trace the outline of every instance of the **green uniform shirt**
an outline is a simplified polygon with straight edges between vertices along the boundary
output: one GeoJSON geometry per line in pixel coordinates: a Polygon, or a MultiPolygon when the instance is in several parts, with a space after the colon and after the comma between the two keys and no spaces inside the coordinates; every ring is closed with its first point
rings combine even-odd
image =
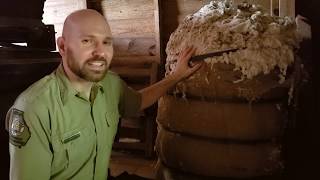
{"type": "Polygon", "coordinates": [[[139,93],[127,87],[125,83],[116,75],[112,72],[108,72],[104,79],[93,86],[90,97],[93,101],[88,100],[74,89],[72,87],[65,74],[61,65],[56,71],[37,82],[30,87],[19,96],[8,114],[9,121],[8,126],[10,138],[9,148],[11,161],[10,176],[11,179],[42,180],[51,179],[62,180],[66,179],[85,180],[93,179],[98,180],[106,179],[112,145],[117,129],[119,117],[133,115],[140,109],[141,97],[139,93]]]}

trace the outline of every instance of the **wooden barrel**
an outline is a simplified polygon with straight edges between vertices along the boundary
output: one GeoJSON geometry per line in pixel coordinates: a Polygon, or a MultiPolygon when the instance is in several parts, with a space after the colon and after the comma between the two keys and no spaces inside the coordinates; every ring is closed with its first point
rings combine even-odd
{"type": "Polygon", "coordinates": [[[278,144],[269,142],[262,143],[236,143],[213,141],[206,139],[198,138],[191,136],[187,136],[167,131],[160,127],[156,143],[156,147],[160,160],[169,167],[179,169],[182,171],[198,175],[217,177],[230,177],[243,178],[256,177],[274,174],[280,170],[282,166],[282,162],[280,158],[280,147],[278,144]]]}
{"type": "Polygon", "coordinates": [[[276,19],[263,13],[263,11],[250,3],[243,4],[234,9],[226,2],[211,2],[195,13],[188,16],[182,20],[176,30],[171,34],[166,47],[166,74],[172,74],[176,68],[183,49],[192,46],[196,49],[194,55],[201,55],[212,52],[235,48],[236,52],[228,53],[215,57],[207,58],[198,71],[188,78],[180,82],[163,98],[159,101],[157,121],[160,127],[156,147],[160,160],[171,169],[176,169],[187,174],[193,174],[197,176],[228,178],[252,178],[271,175],[281,171],[281,144],[279,140],[283,134],[287,119],[286,103],[293,92],[294,80],[298,82],[294,69],[299,66],[294,59],[294,50],[298,45],[295,35],[295,26],[285,19],[276,19]],[[282,21],[288,24],[284,25],[282,21]]]}
{"type": "Polygon", "coordinates": [[[216,139],[227,139],[256,141],[276,138],[280,136],[282,132],[282,128],[286,118],[284,113],[285,109],[281,105],[281,101],[257,103],[218,101],[206,101],[199,99],[185,99],[167,95],[160,99],[159,103],[157,120],[159,124],[170,131],[216,139]]]}
{"type": "MultiPolygon", "coordinates": [[[[237,178],[232,178],[216,177],[212,177],[197,175],[192,174],[180,171],[179,169],[170,168],[165,165],[166,164],[160,163],[159,164],[158,172],[156,175],[156,179],[159,180],[240,180],[237,178]]],[[[279,174],[275,174],[277,175],[264,176],[252,178],[245,178],[248,180],[284,180],[283,175],[279,174]]],[[[242,178],[241,178],[241,180],[246,180],[242,178]]]]}
{"type": "MultiPolygon", "coordinates": [[[[193,174],[197,176],[228,178],[252,178],[277,174],[282,171],[281,150],[281,143],[274,143],[282,136],[286,120],[286,107],[283,102],[287,99],[289,87],[287,83],[279,84],[279,78],[276,70],[270,74],[262,75],[236,83],[234,82],[239,78],[239,74],[231,68],[232,66],[225,64],[216,64],[210,68],[208,64],[205,64],[196,75],[182,82],[176,86],[177,94],[164,96],[159,102],[157,120],[161,130],[159,131],[157,139],[156,148],[160,160],[170,168],[177,169],[188,174],[193,174]],[[179,91],[183,96],[180,96],[179,91]]],[[[286,81],[290,82],[290,78],[286,81]]]]}
{"type": "Polygon", "coordinates": [[[210,98],[223,99],[245,99],[250,101],[255,100],[259,100],[282,99],[287,96],[290,83],[290,72],[288,72],[287,79],[285,82],[280,83],[279,74],[280,76],[279,70],[274,70],[268,74],[261,74],[251,79],[246,79],[239,81],[242,75],[240,71],[234,71],[234,65],[222,63],[208,64],[205,63],[199,71],[198,71],[191,77],[182,82],[178,83],[176,87],[175,92],[184,93],[188,96],[206,97],[210,98]]]}

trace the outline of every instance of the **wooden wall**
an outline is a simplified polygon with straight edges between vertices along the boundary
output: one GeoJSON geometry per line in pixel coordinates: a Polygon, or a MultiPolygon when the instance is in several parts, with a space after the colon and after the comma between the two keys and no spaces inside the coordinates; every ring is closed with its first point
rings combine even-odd
{"type": "MultiPolygon", "coordinates": [[[[147,78],[147,81],[154,82],[156,79],[156,64],[160,63],[159,56],[159,46],[157,42],[157,38],[159,33],[157,23],[157,9],[153,0],[102,0],[101,2],[103,13],[107,17],[114,39],[114,57],[112,63],[112,70],[116,71],[121,76],[124,78],[128,78],[132,82],[136,78],[147,78]]],[[[139,89],[143,87],[136,83],[133,83],[134,88],[139,89]]],[[[135,80],[140,82],[141,80],[135,80]]]]}
{"type": "Polygon", "coordinates": [[[54,24],[55,27],[56,37],[62,36],[61,35],[64,21],[67,16],[68,15],[75,10],[84,9],[87,7],[86,4],[86,0],[46,0],[44,6],[43,22],[46,24],[54,24]]]}
{"type": "MultiPolygon", "coordinates": [[[[158,14],[157,1],[151,0],[96,0],[96,1],[101,1],[101,8],[110,25],[113,37],[114,49],[114,55],[111,66],[111,70],[115,71],[123,79],[134,89],[141,89],[157,81],[158,65],[160,61],[159,50],[159,33],[158,14]]],[[[151,157],[154,153],[154,143],[156,132],[156,123],[155,125],[156,110],[156,106],[152,106],[131,119],[121,119],[121,123],[117,137],[120,139],[116,140],[113,147],[118,149],[143,150],[146,157],[151,157]],[[126,139],[129,138],[138,140],[138,143],[130,143],[122,142],[121,139],[126,139]]],[[[89,4],[93,4],[94,0],[90,0],[89,4]]]]}
{"type": "Polygon", "coordinates": [[[154,59],[157,54],[156,39],[156,35],[155,20],[155,16],[154,11],[155,9],[153,0],[102,0],[102,7],[110,25],[111,29],[114,39],[115,57],[120,57],[124,58],[130,56],[141,57],[141,59],[154,59]]]}

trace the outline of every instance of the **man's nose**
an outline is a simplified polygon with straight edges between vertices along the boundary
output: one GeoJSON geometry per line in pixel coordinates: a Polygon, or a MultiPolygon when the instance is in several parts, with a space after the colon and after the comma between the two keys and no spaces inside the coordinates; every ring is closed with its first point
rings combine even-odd
{"type": "Polygon", "coordinates": [[[93,56],[96,56],[105,57],[105,52],[104,45],[101,43],[97,43],[95,47],[93,52],[93,56]]]}

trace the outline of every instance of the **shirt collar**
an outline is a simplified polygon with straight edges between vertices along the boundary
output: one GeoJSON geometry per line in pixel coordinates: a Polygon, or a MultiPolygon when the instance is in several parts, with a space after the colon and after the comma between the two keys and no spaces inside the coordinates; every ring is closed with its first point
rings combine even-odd
{"type": "MultiPolygon", "coordinates": [[[[64,105],[71,97],[75,97],[79,95],[80,93],[75,89],[72,86],[69,79],[67,77],[62,64],[60,64],[56,70],[55,74],[57,78],[58,85],[60,92],[60,97],[63,104],[64,105]]],[[[98,87],[99,90],[103,93],[104,93],[104,90],[101,82],[98,82],[93,85],[93,86],[98,87]]]]}

